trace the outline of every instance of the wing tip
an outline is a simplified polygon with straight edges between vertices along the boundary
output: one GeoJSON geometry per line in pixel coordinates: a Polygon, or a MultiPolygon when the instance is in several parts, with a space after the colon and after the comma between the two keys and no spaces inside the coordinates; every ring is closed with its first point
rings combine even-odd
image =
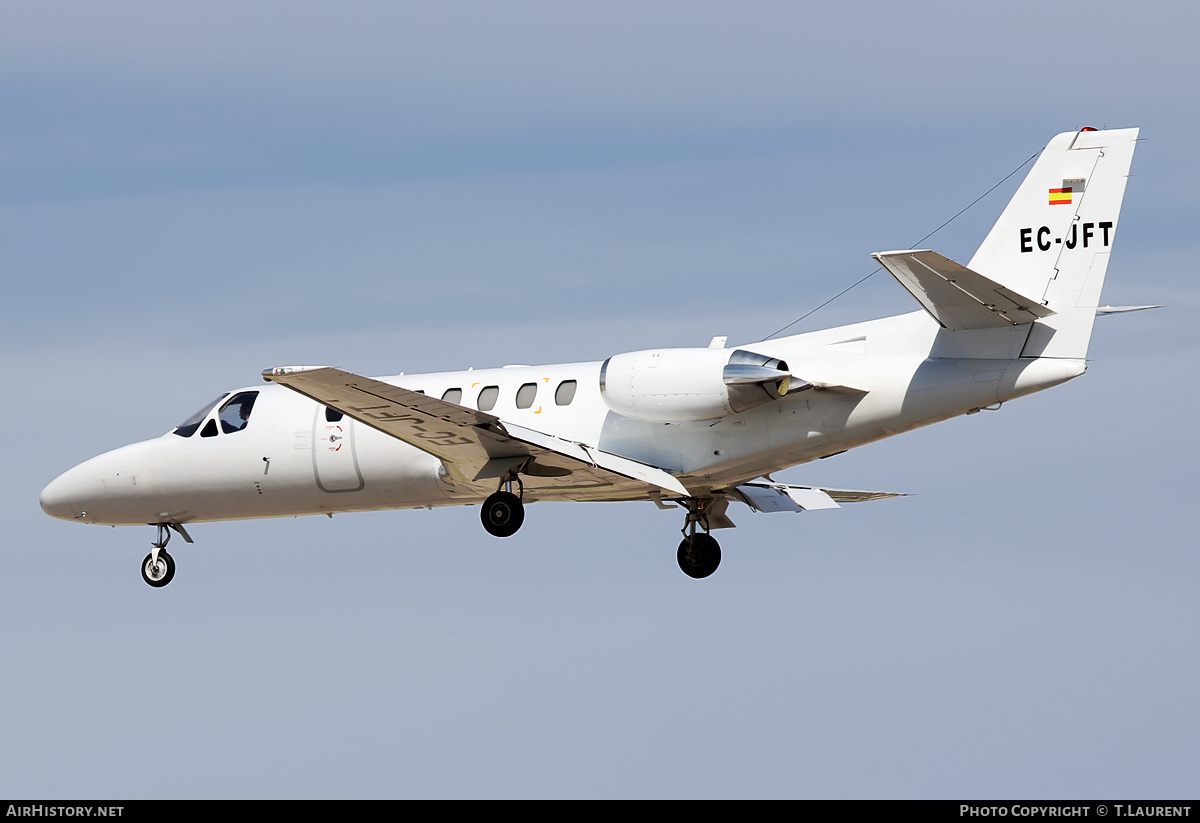
{"type": "Polygon", "coordinates": [[[261,373],[264,381],[271,382],[276,380],[276,378],[283,377],[293,374],[328,368],[329,366],[319,365],[302,366],[283,366],[265,369],[261,373]]]}

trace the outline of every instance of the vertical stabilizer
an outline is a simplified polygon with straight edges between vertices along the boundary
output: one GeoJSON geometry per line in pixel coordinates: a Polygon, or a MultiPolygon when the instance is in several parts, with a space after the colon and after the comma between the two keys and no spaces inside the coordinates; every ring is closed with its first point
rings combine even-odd
{"type": "Polygon", "coordinates": [[[1116,229],[1138,129],[1098,130],[1062,133],[1051,140],[967,267],[1021,294],[1041,300],[1055,314],[1035,321],[1022,353],[1024,357],[1085,358],[1116,229]]]}

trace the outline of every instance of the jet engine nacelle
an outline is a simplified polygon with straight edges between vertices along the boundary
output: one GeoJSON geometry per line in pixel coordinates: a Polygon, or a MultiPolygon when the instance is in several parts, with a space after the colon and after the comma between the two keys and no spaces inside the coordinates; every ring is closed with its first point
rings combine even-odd
{"type": "Polygon", "coordinates": [[[600,377],[601,394],[609,408],[624,416],[650,422],[688,422],[714,420],[778,399],[788,393],[791,377],[784,362],[748,351],[710,348],[689,348],[640,351],[612,356],[602,366],[600,377]]]}

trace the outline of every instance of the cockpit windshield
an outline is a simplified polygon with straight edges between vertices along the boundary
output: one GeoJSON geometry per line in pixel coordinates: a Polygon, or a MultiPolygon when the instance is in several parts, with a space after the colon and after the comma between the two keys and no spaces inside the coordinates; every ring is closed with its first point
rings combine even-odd
{"type": "Polygon", "coordinates": [[[227,395],[223,394],[207,404],[177,427],[174,429],[173,433],[182,437],[190,437],[197,431],[206,416],[216,403],[222,399],[227,395]]]}
{"type": "Polygon", "coordinates": [[[222,431],[227,434],[242,430],[248,423],[254,403],[258,395],[257,390],[237,393],[220,408],[219,417],[222,431]]]}

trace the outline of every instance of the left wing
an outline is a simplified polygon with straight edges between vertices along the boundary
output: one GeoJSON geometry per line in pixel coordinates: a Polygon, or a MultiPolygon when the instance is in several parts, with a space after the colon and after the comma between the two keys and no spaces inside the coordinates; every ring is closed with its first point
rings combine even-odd
{"type": "Polygon", "coordinates": [[[509,470],[519,470],[529,487],[563,494],[584,493],[590,498],[626,499],[665,491],[674,496],[689,496],[689,492],[675,477],[664,470],[588,446],[502,421],[496,416],[431,397],[392,384],[329,367],[298,367],[273,368],[263,372],[264,380],[277,383],[441,459],[455,480],[466,483],[504,476],[509,470]]]}

